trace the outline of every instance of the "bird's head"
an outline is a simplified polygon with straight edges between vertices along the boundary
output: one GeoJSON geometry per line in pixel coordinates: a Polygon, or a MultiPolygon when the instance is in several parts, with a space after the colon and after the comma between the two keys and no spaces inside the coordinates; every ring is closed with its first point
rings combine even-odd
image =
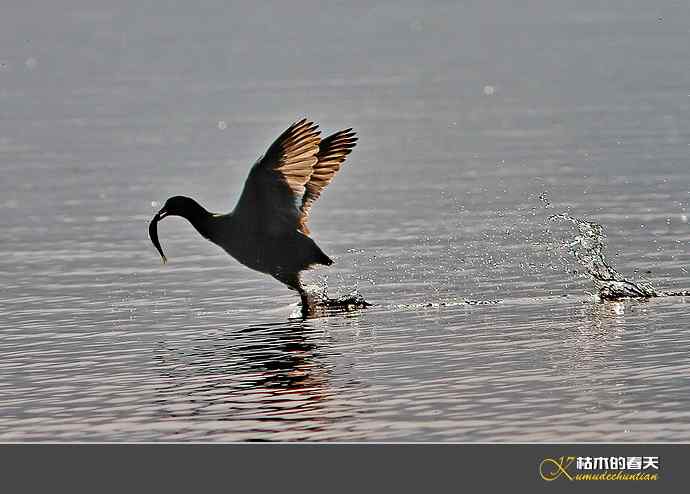
{"type": "Polygon", "coordinates": [[[169,198],[161,209],[154,218],[159,221],[167,216],[179,216],[188,218],[198,210],[199,204],[193,199],[183,196],[174,196],[169,198]]]}
{"type": "Polygon", "coordinates": [[[195,216],[199,214],[199,210],[203,210],[199,204],[194,200],[188,197],[182,196],[173,196],[167,200],[162,208],[156,214],[151,221],[149,227],[149,235],[152,242],[160,254],[164,264],[168,261],[164,254],[158,238],[157,229],[158,222],[167,216],[180,216],[192,221],[195,216]]]}

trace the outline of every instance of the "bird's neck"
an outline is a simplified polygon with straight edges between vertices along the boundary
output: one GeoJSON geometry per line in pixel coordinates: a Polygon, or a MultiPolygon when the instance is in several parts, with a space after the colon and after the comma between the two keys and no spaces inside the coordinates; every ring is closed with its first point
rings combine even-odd
{"type": "Polygon", "coordinates": [[[189,221],[202,236],[208,238],[211,233],[209,227],[214,215],[198,203],[195,202],[189,205],[182,216],[189,221]]]}

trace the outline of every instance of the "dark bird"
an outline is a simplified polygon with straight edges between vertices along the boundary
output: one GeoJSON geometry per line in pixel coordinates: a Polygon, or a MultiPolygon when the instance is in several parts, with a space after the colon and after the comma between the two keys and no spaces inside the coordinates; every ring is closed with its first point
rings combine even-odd
{"type": "Polygon", "coordinates": [[[242,264],[257,271],[268,274],[300,294],[304,312],[310,303],[300,280],[300,272],[316,265],[330,265],[334,262],[323,252],[309,235],[307,224],[310,208],[330,182],[356,144],[357,138],[352,129],[345,129],[321,140],[317,124],[303,119],[292,125],[279,136],[251,169],[240,197],[233,211],[226,214],[215,214],[208,211],[193,199],[182,196],[170,197],[149,224],[149,235],[165,264],[167,260],[159,243],[156,224],[166,216],[176,215],[187,219],[203,237],[218,245],[242,264]]]}

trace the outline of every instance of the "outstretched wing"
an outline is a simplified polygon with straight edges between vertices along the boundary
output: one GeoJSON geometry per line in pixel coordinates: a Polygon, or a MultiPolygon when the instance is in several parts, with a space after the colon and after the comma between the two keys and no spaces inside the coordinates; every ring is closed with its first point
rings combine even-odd
{"type": "Polygon", "coordinates": [[[338,132],[322,140],[319,145],[319,150],[316,156],[317,162],[313,168],[313,172],[305,186],[305,190],[301,203],[298,229],[305,234],[309,234],[307,223],[309,211],[312,205],[318,198],[323,190],[330,182],[356,144],[357,138],[355,132],[350,128],[338,132]]]}
{"type": "Polygon", "coordinates": [[[316,123],[302,119],[292,125],[281,134],[252,168],[248,177],[242,194],[233,213],[249,228],[275,235],[288,231],[293,231],[298,228],[301,211],[300,207],[306,186],[318,161],[317,154],[319,152],[320,132],[316,123]]]}

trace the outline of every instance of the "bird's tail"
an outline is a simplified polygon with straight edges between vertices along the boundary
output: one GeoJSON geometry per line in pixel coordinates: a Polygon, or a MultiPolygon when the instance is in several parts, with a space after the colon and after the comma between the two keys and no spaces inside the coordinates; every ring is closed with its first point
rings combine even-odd
{"type": "Polygon", "coordinates": [[[321,250],[321,248],[309,237],[305,235],[300,235],[303,243],[301,247],[307,254],[305,266],[311,266],[318,264],[329,266],[333,264],[333,260],[321,250]],[[303,244],[306,243],[309,247],[303,244]]]}
{"type": "Polygon", "coordinates": [[[324,265],[329,266],[333,264],[333,260],[327,255],[315,243],[313,244],[314,248],[314,257],[315,263],[324,265]]]}

